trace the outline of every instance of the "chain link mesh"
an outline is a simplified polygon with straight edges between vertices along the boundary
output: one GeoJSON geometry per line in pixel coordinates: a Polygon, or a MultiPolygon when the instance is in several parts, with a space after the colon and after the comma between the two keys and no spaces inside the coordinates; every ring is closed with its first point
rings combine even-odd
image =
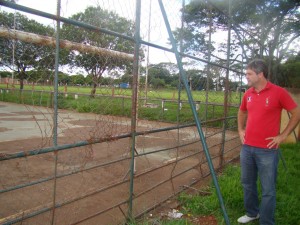
{"type": "MultiPolygon", "coordinates": [[[[45,224],[120,224],[128,219],[130,195],[130,179],[133,179],[133,217],[138,217],[155,208],[190,185],[200,181],[209,175],[208,166],[195,124],[185,89],[180,79],[178,68],[157,0],[142,2],[140,27],[141,45],[137,105],[133,105],[133,72],[136,6],[134,1],[114,0],[87,1],[80,7],[72,1],[62,1],[60,14],[64,19],[58,30],[57,21],[1,6],[1,68],[0,119],[1,123],[0,152],[0,184],[1,190],[0,223],[45,224]],[[55,85],[55,57],[59,58],[57,91],[55,85]],[[55,52],[57,32],[59,32],[60,44],[59,56],[55,52]],[[135,153],[134,172],[130,170],[132,149],[135,153]],[[131,114],[136,106],[136,115],[131,114]]],[[[198,115],[201,120],[214,166],[218,168],[238,156],[239,139],[235,130],[236,122],[235,117],[241,93],[224,91],[226,70],[219,67],[210,67],[211,76],[206,76],[209,64],[184,55],[182,59],[198,115]],[[223,101],[226,94],[228,102],[223,101]]],[[[182,25],[181,1],[164,1],[166,12],[173,31],[182,25]]],[[[43,12],[56,15],[56,1],[47,1],[48,9],[42,8],[43,12]]],[[[34,5],[26,5],[33,9],[41,10],[34,5]]]]}

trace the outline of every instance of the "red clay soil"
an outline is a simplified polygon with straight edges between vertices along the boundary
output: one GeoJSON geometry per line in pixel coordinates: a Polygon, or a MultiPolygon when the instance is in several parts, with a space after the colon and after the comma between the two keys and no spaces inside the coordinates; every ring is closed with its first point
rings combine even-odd
{"type": "MultiPolygon", "coordinates": [[[[55,164],[58,175],[73,172],[78,170],[111,162],[115,162],[101,167],[96,167],[92,169],[57,179],[56,190],[56,203],[65,202],[90,193],[95,193],[79,200],[55,209],[55,220],[54,224],[65,225],[73,224],[88,217],[91,218],[79,224],[93,225],[110,224],[121,224],[127,212],[128,189],[128,182],[122,183],[128,176],[129,160],[115,161],[121,159],[125,159],[129,156],[130,144],[129,139],[120,139],[62,151],[43,154],[17,159],[1,161],[0,166],[0,189],[5,189],[39,180],[53,176],[55,164]],[[124,201],[125,203],[106,212],[98,215],[96,214],[124,201]],[[106,189],[108,185],[119,183],[119,185],[106,189]]],[[[183,148],[179,151],[174,152],[168,151],[140,157],[136,161],[136,169],[134,190],[135,200],[133,209],[137,214],[159,202],[167,196],[200,177],[208,171],[207,166],[197,166],[200,161],[205,160],[203,153],[185,159],[187,155],[198,151],[200,144],[196,143],[183,148]],[[195,167],[179,176],[174,176],[194,165],[195,167]],[[158,166],[162,165],[161,170],[154,170],[144,174],[143,173],[158,166]],[[144,191],[152,188],[154,189],[139,196],[144,191]],[[177,157],[182,160],[172,164],[177,157]],[[163,182],[171,177],[171,181],[163,182]],[[162,184],[156,187],[152,187],[156,184],[162,184]]],[[[87,140],[92,137],[105,137],[118,132],[122,134],[130,132],[129,119],[113,117],[104,117],[92,119],[84,118],[70,120],[73,114],[60,114],[62,121],[59,125],[61,135],[58,140],[59,145],[73,143],[82,140],[87,140]]],[[[52,208],[54,180],[49,181],[7,192],[0,193],[0,222],[6,218],[11,219],[48,207],[52,208]]],[[[31,111],[32,118],[34,125],[29,126],[26,122],[26,110],[22,113],[11,112],[11,118],[5,114],[0,115],[0,136],[16,125],[24,125],[28,126],[15,131],[14,136],[21,130],[24,135],[32,131],[27,130],[35,126],[42,132],[40,137],[22,138],[0,142],[0,154],[9,154],[52,146],[52,138],[48,136],[48,129],[41,128],[45,121],[52,121],[45,112],[40,119],[36,113],[31,111]],[[12,127],[1,125],[6,123],[12,127]],[[25,119],[20,122],[19,118],[25,119]]],[[[141,154],[161,148],[170,148],[176,145],[177,131],[148,134],[139,137],[137,147],[141,154]]],[[[52,216],[52,210],[32,218],[22,221],[22,225],[31,225],[50,224],[52,216]]],[[[191,217],[193,224],[210,225],[217,224],[214,216],[191,217]]],[[[146,129],[156,129],[170,125],[166,124],[144,121],[139,121],[139,131],[146,129]]],[[[180,142],[196,140],[198,135],[187,129],[180,134],[180,142]]],[[[210,148],[211,154],[218,154],[219,146],[215,144],[222,134],[217,134],[207,140],[208,144],[215,147],[210,148]]],[[[228,159],[237,155],[238,149],[229,154],[228,159]]],[[[171,211],[177,205],[169,205],[166,210],[171,211]]],[[[218,160],[214,160],[215,164],[218,165],[218,160]]]]}

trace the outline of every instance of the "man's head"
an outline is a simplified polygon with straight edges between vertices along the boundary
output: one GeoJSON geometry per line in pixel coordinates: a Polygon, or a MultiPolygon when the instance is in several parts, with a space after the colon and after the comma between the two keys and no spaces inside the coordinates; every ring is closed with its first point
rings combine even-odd
{"type": "Polygon", "coordinates": [[[260,59],[255,59],[248,63],[247,67],[246,68],[246,78],[248,82],[248,85],[259,89],[262,85],[263,87],[267,81],[268,73],[268,69],[267,65],[265,61],[260,59]]]}
{"type": "Polygon", "coordinates": [[[247,66],[246,68],[247,70],[249,69],[253,71],[257,74],[261,73],[262,72],[264,77],[267,79],[268,75],[268,67],[265,61],[261,59],[255,59],[251,61],[250,61],[247,66]]]}

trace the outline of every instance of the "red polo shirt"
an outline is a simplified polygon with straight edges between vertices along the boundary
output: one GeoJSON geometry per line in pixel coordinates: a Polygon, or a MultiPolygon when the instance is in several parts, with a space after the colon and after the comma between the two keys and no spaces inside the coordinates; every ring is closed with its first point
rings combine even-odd
{"type": "Polygon", "coordinates": [[[245,134],[245,140],[244,144],[256,147],[263,148],[268,148],[267,145],[271,140],[264,140],[269,137],[273,137],[278,135],[280,131],[280,126],[281,112],[283,108],[288,111],[293,109],[298,106],[285,89],[282,88],[269,82],[268,82],[265,88],[258,93],[253,87],[247,90],[244,95],[241,103],[240,110],[249,112],[248,113],[245,134]]]}

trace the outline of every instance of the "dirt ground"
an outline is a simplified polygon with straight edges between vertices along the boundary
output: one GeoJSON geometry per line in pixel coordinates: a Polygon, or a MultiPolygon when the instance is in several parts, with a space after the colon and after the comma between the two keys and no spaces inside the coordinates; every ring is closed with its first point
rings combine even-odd
{"type": "MultiPolygon", "coordinates": [[[[42,224],[86,224],[90,225],[109,224],[120,224],[124,222],[129,209],[130,177],[132,140],[129,135],[132,129],[130,118],[75,113],[68,111],[59,111],[57,119],[57,138],[53,138],[53,128],[54,114],[51,109],[0,102],[0,158],[4,158],[13,154],[16,158],[1,161],[0,166],[1,173],[0,178],[0,224],[5,224],[12,220],[17,224],[42,224]],[[41,150],[52,146],[63,146],[59,151],[52,151],[41,154],[41,150]],[[101,143],[88,144],[96,140],[101,143]],[[81,143],[80,147],[70,147],[81,143]],[[24,154],[26,157],[18,157],[24,154]]],[[[134,215],[148,215],[149,208],[158,209],[162,203],[180,191],[184,185],[190,185],[197,180],[204,181],[206,176],[209,171],[205,156],[195,128],[186,128],[178,130],[164,130],[175,125],[165,123],[145,121],[138,121],[136,131],[144,134],[137,137],[135,146],[136,158],[134,167],[133,196],[132,211],[134,215]],[[155,133],[148,132],[159,129],[163,130],[155,133]]],[[[219,166],[220,139],[223,135],[218,130],[206,129],[207,143],[215,167],[219,166]]],[[[229,161],[238,155],[239,145],[235,132],[227,132],[228,141],[224,149],[233,149],[225,155],[224,161],[229,161]]],[[[193,218],[194,224],[216,224],[215,218],[212,216],[193,218]]],[[[170,204],[165,206],[164,210],[171,210],[177,206],[170,204]]]]}

